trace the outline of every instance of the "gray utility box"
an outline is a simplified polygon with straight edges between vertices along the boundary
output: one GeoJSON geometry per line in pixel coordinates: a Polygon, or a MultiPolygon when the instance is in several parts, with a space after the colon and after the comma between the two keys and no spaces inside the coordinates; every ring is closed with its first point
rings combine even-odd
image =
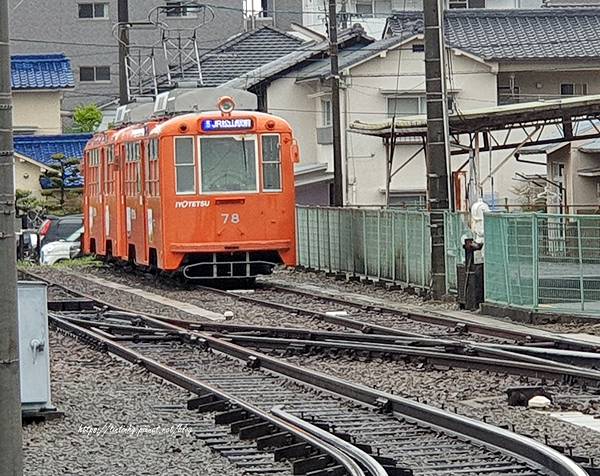
{"type": "Polygon", "coordinates": [[[45,283],[37,282],[19,281],[18,286],[18,311],[20,379],[22,410],[25,413],[33,413],[54,410],[51,405],[50,374],[47,305],[47,291],[45,283]]]}

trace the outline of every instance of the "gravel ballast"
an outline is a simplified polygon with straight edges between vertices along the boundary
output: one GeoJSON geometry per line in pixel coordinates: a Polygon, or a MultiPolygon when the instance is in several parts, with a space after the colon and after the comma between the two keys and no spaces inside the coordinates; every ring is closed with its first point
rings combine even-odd
{"type": "Polygon", "coordinates": [[[214,475],[237,475],[236,468],[225,459],[213,452],[192,434],[195,428],[214,428],[211,415],[195,414],[186,410],[187,392],[164,382],[145,371],[92,349],[70,337],[51,331],[50,337],[53,404],[66,415],[62,418],[26,425],[23,434],[24,460],[24,475],[39,476],[74,474],[81,475],[180,475],[191,474],[214,475]]]}

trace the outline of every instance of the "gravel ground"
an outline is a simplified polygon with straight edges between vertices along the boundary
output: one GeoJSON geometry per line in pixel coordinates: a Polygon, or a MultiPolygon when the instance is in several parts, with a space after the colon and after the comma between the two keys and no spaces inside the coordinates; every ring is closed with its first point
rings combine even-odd
{"type": "Polygon", "coordinates": [[[214,453],[189,431],[199,428],[213,428],[212,415],[202,415],[189,412],[184,408],[189,394],[123,362],[91,349],[71,338],[53,331],[50,335],[53,403],[66,415],[62,418],[24,426],[24,474],[30,475],[143,475],[236,475],[240,473],[227,460],[214,453]],[[133,428],[129,434],[116,434],[114,427],[133,428]],[[144,434],[143,428],[158,428],[158,434],[144,434]],[[163,430],[178,424],[182,425],[170,435],[163,430]],[[89,433],[95,429],[100,430],[107,427],[107,432],[101,435],[89,433]]]}
{"type": "MultiPolygon", "coordinates": [[[[402,362],[391,362],[378,359],[368,362],[359,362],[342,358],[332,359],[317,355],[308,357],[302,356],[284,357],[289,361],[298,365],[307,366],[328,374],[334,375],[407,398],[415,399],[497,425],[513,425],[516,432],[529,435],[543,442],[548,438],[548,443],[573,447],[575,455],[600,458],[600,433],[560,421],[547,415],[522,407],[508,407],[505,388],[540,384],[538,380],[509,375],[501,375],[466,369],[455,369],[437,370],[427,365],[420,367],[402,362]]],[[[583,389],[556,385],[544,385],[545,389],[553,395],[553,411],[565,411],[576,410],[591,414],[600,415],[600,394],[593,395],[583,389]]]]}
{"type": "Polygon", "coordinates": [[[352,292],[383,299],[396,303],[407,304],[424,308],[422,309],[439,310],[458,309],[458,305],[450,301],[436,301],[421,297],[415,294],[410,294],[401,290],[388,290],[375,285],[365,284],[360,282],[344,281],[339,281],[332,277],[328,277],[323,273],[300,271],[293,268],[279,268],[270,276],[262,276],[258,279],[263,282],[268,282],[271,280],[284,280],[291,284],[304,284],[321,285],[329,289],[334,289],[344,292],[352,292]]]}
{"type": "Polygon", "coordinates": [[[149,301],[126,292],[110,289],[81,278],[95,276],[142,289],[171,299],[188,303],[219,313],[230,311],[234,314],[229,322],[240,324],[293,327],[309,328],[325,330],[342,329],[336,326],[308,317],[239,301],[233,297],[229,297],[189,287],[177,287],[169,283],[157,282],[142,275],[134,275],[112,268],[99,268],[89,267],[70,270],[47,267],[37,267],[32,270],[41,276],[57,281],[78,291],[109,300],[116,305],[120,305],[141,312],[155,313],[187,320],[201,321],[201,318],[168,306],[162,306],[153,301],[149,301]]]}

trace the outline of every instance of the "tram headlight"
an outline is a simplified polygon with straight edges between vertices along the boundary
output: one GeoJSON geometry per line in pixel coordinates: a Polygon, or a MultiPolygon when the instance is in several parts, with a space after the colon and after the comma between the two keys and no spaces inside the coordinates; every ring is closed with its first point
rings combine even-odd
{"type": "Polygon", "coordinates": [[[217,105],[219,110],[224,114],[229,114],[233,111],[235,107],[235,103],[232,97],[228,96],[224,96],[219,98],[217,105]]]}

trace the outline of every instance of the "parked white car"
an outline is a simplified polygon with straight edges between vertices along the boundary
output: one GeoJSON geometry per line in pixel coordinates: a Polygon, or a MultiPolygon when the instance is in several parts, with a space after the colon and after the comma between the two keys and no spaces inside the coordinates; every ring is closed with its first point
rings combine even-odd
{"type": "Polygon", "coordinates": [[[72,259],[78,256],[81,252],[81,244],[80,239],[83,232],[83,226],[63,240],[56,241],[43,245],[40,252],[40,263],[43,264],[52,265],[60,261],[72,259]]]}

